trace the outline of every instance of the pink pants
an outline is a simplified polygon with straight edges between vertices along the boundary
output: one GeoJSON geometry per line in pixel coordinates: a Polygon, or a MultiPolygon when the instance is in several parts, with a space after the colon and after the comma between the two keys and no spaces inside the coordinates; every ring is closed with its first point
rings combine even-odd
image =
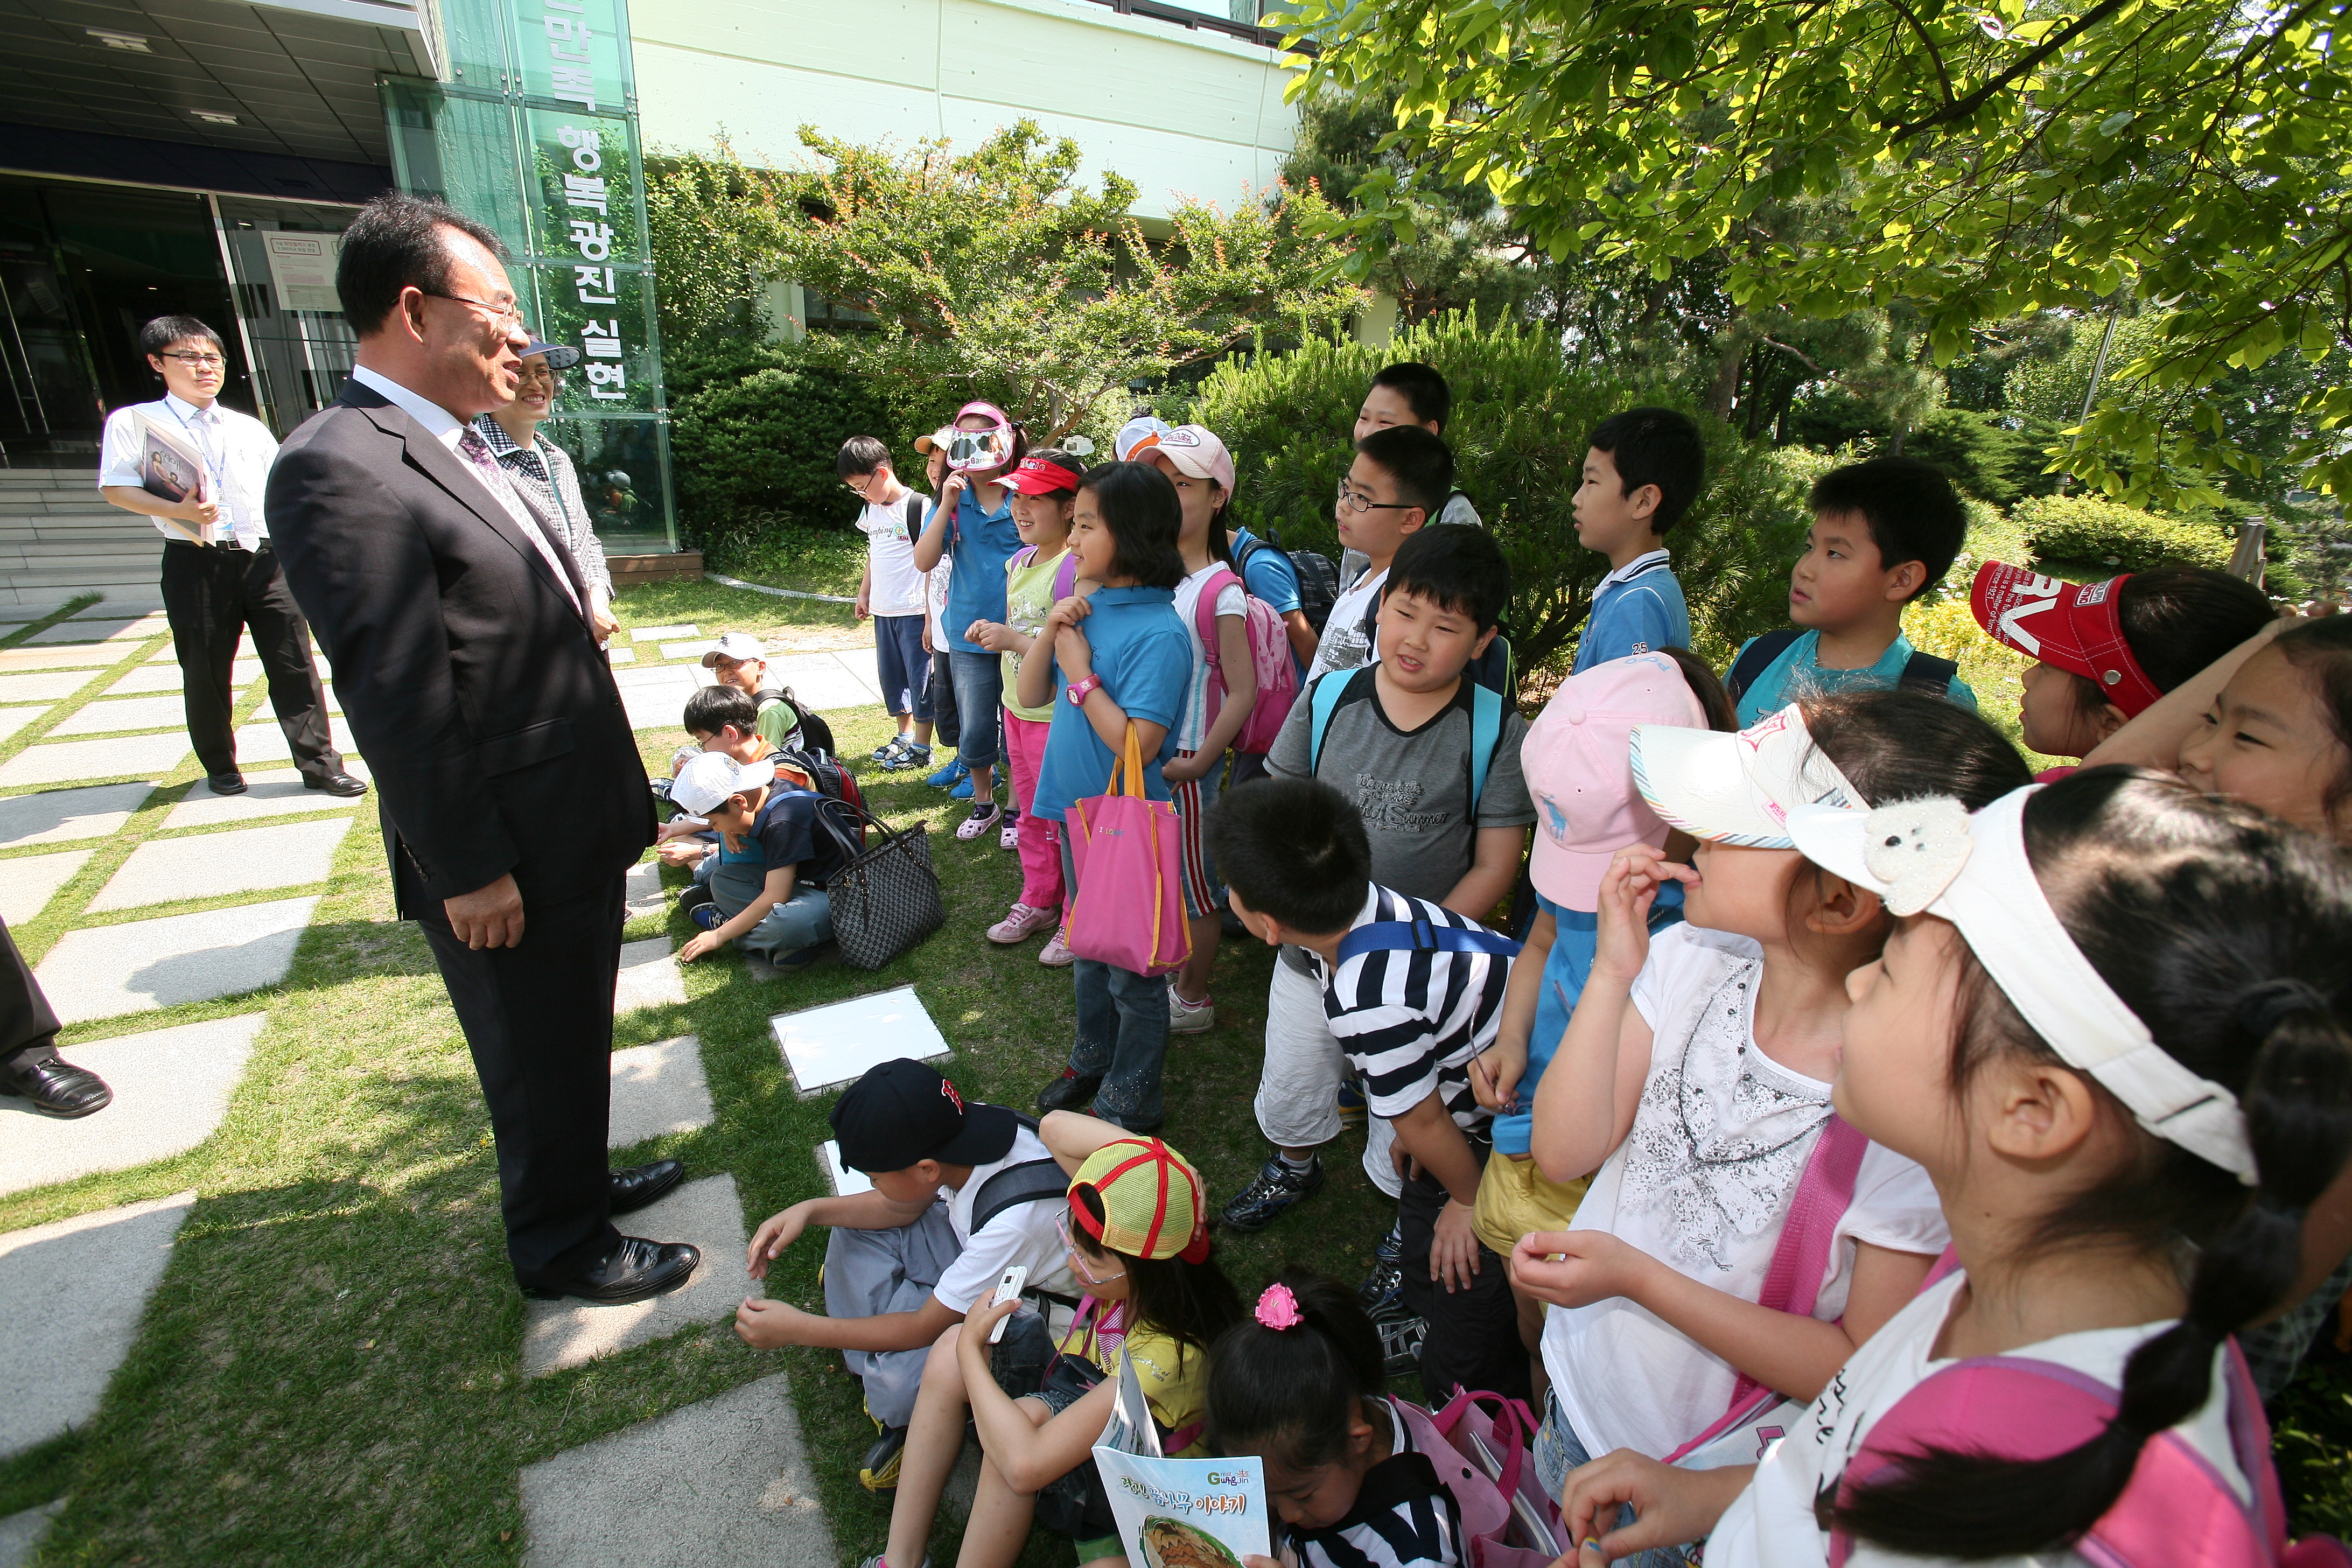
{"type": "Polygon", "coordinates": [[[1006,710],[1003,714],[1003,740],[1011,775],[1013,795],[1020,810],[1019,855],[1024,875],[1020,902],[1034,909],[1062,910],[1065,891],[1058,845],[1059,823],[1030,815],[1051,723],[1024,719],[1006,710]]]}

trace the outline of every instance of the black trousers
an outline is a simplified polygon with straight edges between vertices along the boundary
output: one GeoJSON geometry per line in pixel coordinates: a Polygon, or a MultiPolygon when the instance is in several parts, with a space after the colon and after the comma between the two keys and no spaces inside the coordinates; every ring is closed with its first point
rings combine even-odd
{"type": "MultiPolygon", "coordinates": [[[[1445,1188],[1425,1171],[1418,1171],[1404,1183],[1400,1200],[1402,1242],[1403,1301],[1429,1323],[1419,1365],[1426,1400],[1433,1409],[1450,1398],[1457,1387],[1527,1399],[1531,1391],[1528,1358],[1517,1334],[1516,1308],[1509,1286],[1507,1261],[1481,1243],[1477,1252],[1478,1270],[1469,1289],[1448,1291],[1443,1283],[1430,1279],[1429,1262],[1434,1223],[1449,1198],[1445,1188]]],[[[1490,1152],[1486,1144],[1473,1143],[1482,1167],[1490,1152]]]]}
{"type": "Polygon", "coordinates": [[[453,933],[438,900],[423,891],[404,866],[403,907],[417,912],[467,1039],[492,1121],[509,1257],[520,1287],[559,1284],[606,1255],[620,1240],[611,1221],[607,1146],[614,1002],[625,915],[623,881],[618,876],[590,895],[525,905],[525,934],[519,947],[471,950],[453,933]]]}
{"type": "Polygon", "coordinates": [[[54,1054],[54,1037],[60,1026],[4,924],[0,922],[0,1066],[17,1065],[19,1057],[27,1061],[54,1054]]]}
{"type": "Polygon", "coordinates": [[[241,632],[248,626],[268,679],[271,704],[301,774],[315,779],[343,771],[342,759],[333,747],[322,689],[310,654],[309,628],[285,582],[274,550],[257,552],[166,542],[160,584],[181,670],[188,732],[207,774],[235,770],[233,667],[241,632]]]}

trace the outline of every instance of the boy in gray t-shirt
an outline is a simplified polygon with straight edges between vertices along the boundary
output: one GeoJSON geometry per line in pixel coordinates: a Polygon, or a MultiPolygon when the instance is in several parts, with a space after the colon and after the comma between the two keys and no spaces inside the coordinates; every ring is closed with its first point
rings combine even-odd
{"type": "MultiPolygon", "coordinates": [[[[1507,700],[1474,800],[1472,687],[1465,669],[1490,644],[1509,594],[1509,570],[1490,533],[1457,524],[1427,526],[1404,541],[1393,561],[1379,614],[1378,664],[1324,674],[1301,693],[1267,757],[1276,775],[1320,778],[1348,796],[1361,812],[1371,848],[1372,882],[1481,920],[1511,890],[1535,814],[1519,763],[1526,724],[1507,700]],[[1328,681],[1341,684],[1317,744],[1316,693],[1328,681]]],[[[1321,984],[1302,950],[1285,947],[1276,965],[1269,994],[1265,1064],[1255,1108],[1259,1125],[1276,1149],[1253,1182],[1223,1207],[1223,1225],[1254,1232],[1320,1186],[1324,1175],[1316,1151],[1341,1131],[1337,1099],[1347,1064],[1325,1020],[1321,984]]],[[[1391,1195],[1402,1186],[1377,1121],[1364,1158],[1368,1175],[1391,1195]]]]}

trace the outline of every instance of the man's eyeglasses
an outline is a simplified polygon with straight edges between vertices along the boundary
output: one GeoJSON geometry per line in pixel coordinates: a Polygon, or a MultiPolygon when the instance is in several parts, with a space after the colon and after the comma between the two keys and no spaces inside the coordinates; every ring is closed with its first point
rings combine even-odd
{"type": "Polygon", "coordinates": [[[226,365],[226,358],[218,353],[197,353],[166,351],[159,356],[178,361],[196,369],[220,368],[226,365]]]}
{"type": "Polygon", "coordinates": [[[1097,1286],[1112,1282],[1126,1277],[1126,1271],[1107,1275],[1097,1275],[1090,1268],[1087,1253],[1077,1247],[1069,1226],[1067,1212],[1056,1215],[1055,1223],[1058,1236],[1066,1253],[1074,1273],[1086,1283],[1097,1286]]]}
{"type": "Polygon", "coordinates": [[[1339,506],[1359,512],[1373,510],[1415,510],[1413,503],[1383,503],[1373,500],[1367,495],[1353,490],[1344,481],[1338,487],[1337,501],[1339,506]]]}
{"type": "Polygon", "coordinates": [[[460,303],[488,313],[489,318],[495,324],[520,326],[522,321],[517,302],[511,300],[504,304],[476,300],[467,297],[425,290],[419,291],[431,297],[439,298],[460,303]]]}

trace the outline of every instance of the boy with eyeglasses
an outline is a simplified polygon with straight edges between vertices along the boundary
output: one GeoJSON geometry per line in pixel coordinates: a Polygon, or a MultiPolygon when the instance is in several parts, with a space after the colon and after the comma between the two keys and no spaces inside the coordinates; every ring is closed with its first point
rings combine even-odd
{"type": "Polygon", "coordinates": [[[1357,668],[1370,661],[1373,645],[1364,629],[1371,606],[1378,601],[1398,547],[1442,511],[1451,493],[1454,466],[1451,450],[1442,438],[1419,426],[1395,426],[1376,429],[1357,442],[1355,458],[1336,496],[1337,530],[1340,544],[1366,557],[1365,570],[1341,591],[1329,614],[1307,684],[1332,670],[1357,668]]]}
{"type": "Polygon", "coordinates": [[[855,606],[856,616],[874,621],[878,681],[898,734],[872,753],[872,760],[887,772],[929,767],[933,722],[929,655],[925,651],[926,574],[915,563],[912,548],[927,520],[927,498],[898,479],[887,447],[877,437],[856,436],[846,439],[837,453],[837,471],[845,485],[863,504],[856,525],[866,537],[867,557],[855,606]]]}

